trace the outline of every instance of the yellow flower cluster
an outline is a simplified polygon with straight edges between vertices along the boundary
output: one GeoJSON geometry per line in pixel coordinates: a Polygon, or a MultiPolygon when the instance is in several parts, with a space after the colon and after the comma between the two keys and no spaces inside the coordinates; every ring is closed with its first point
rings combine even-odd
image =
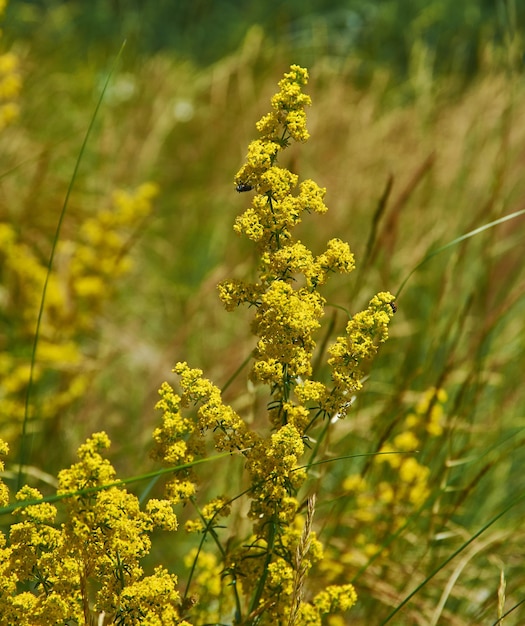
{"type": "Polygon", "coordinates": [[[361,363],[374,356],[380,344],[388,339],[388,325],[395,312],[390,305],[394,300],[394,296],[387,292],[380,292],[370,300],[368,308],[352,317],[346,328],[346,336],[338,337],[335,343],[328,348],[330,356],[328,363],[331,367],[334,386],[330,394],[322,404],[324,411],[329,414],[339,417],[345,417],[350,404],[350,394],[360,390],[362,386],[361,379],[363,375],[361,363]]]}
{"type": "MultiPolygon", "coordinates": [[[[79,462],[59,473],[58,494],[63,496],[63,509],[59,518],[57,507],[43,500],[39,490],[25,486],[15,495],[21,506],[13,514],[20,520],[10,527],[8,548],[6,537],[0,534],[0,623],[27,626],[73,623],[94,623],[103,615],[114,624],[150,624],[170,626],[184,624],[179,614],[180,598],[176,588],[177,578],[162,567],[157,567],[152,575],[146,576],[139,561],[150,552],[151,544],[150,535],[156,527],[170,532],[177,530],[177,521],[170,501],[150,499],[142,512],[137,498],[117,484],[114,467],[99,454],[111,444],[104,432],[95,434],[78,449],[79,462]]],[[[9,498],[3,484],[0,505],[5,506],[9,498]]],[[[4,443],[1,450],[4,454],[7,450],[4,443]]]]}
{"type": "Polygon", "coordinates": [[[19,61],[17,56],[12,53],[6,53],[0,56],[0,131],[15,121],[19,115],[19,106],[17,102],[18,97],[21,90],[21,81],[19,71],[19,61]]]}
{"type": "Polygon", "coordinates": [[[132,229],[137,227],[151,212],[153,199],[158,195],[158,187],[149,181],[141,185],[134,191],[116,190],[112,197],[112,208],[100,211],[84,222],[75,238],[75,242],[65,241],[59,248],[59,254],[70,255],[68,281],[71,289],[70,298],[76,307],[75,314],[77,318],[76,326],[88,329],[93,326],[93,309],[97,310],[106,298],[111,281],[130,270],[131,262],[129,255],[125,253],[132,229]]]}
{"type": "Polygon", "coordinates": [[[191,616],[193,624],[220,624],[221,612],[227,612],[233,609],[230,599],[223,592],[223,566],[214,553],[203,550],[199,552],[195,549],[191,549],[184,557],[184,563],[187,568],[191,568],[198,558],[199,566],[194,578],[194,584],[199,589],[198,602],[196,597],[190,597],[187,601],[192,607],[191,616]]]}
{"type": "Polygon", "coordinates": [[[348,611],[357,601],[357,596],[354,587],[349,584],[344,585],[330,585],[316,595],[311,603],[305,603],[301,605],[296,623],[302,626],[321,626],[326,622],[324,618],[328,615],[332,616],[329,622],[331,624],[347,624],[346,620],[339,620],[337,613],[348,611]]]}
{"type": "MultiPolygon", "coordinates": [[[[19,69],[19,60],[17,56],[10,52],[8,52],[0,55],[0,131],[15,121],[19,114],[19,106],[17,101],[21,90],[21,81],[19,69]]],[[[0,3],[0,17],[3,15],[7,2],[3,0],[0,3]]]]}
{"type": "MultiPolygon", "coordinates": [[[[199,623],[287,624],[320,626],[330,615],[350,609],[357,602],[353,585],[331,585],[311,591],[303,580],[323,562],[323,548],[312,528],[314,506],[310,502],[304,518],[298,492],[307,479],[307,466],[301,465],[311,430],[322,419],[345,416],[353,393],[361,388],[362,362],[372,357],[387,338],[394,297],[385,291],[373,297],[367,309],[350,318],[345,333],[328,348],[327,367],[332,380],[314,380],[312,361],[326,302],[318,290],[333,275],[350,273],[356,265],[348,244],[332,238],[318,256],[292,236],[305,213],[325,214],[324,190],[311,180],[299,183],[298,176],[277,165],[278,155],[293,141],[308,140],[305,110],[311,99],[302,92],[309,78],[306,69],[293,65],[280,82],[269,113],[258,122],[259,138],[250,144],[246,161],[235,178],[238,191],[255,191],[250,208],[236,220],[234,229],[255,242],[260,258],[256,282],[233,280],[219,284],[220,299],[229,312],[244,303],[256,308],[251,328],[258,341],[253,352],[252,383],[269,386],[266,427],[256,427],[223,401],[220,389],[189,364],[179,361],[173,371],[179,376],[179,393],[163,382],[157,407],[162,413],[161,424],[154,430],[152,457],[174,469],[163,499],[150,499],[142,509],[137,498],[122,487],[110,462],[101,453],[111,445],[106,433],[96,433],[78,449],[79,462],[58,474],[58,506],[42,498],[39,491],[26,485],[15,496],[19,504],[8,537],[0,533],[0,615],[6,624],[103,623],[161,626],[189,626],[184,614],[189,613],[199,623]],[[191,583],[183,599],[178,595],[176,577],[160,566],[147,576],[140,562],[150,551],[153,530],[177,531],[173,505],[192,503],[198,515],[185,523],[186,530],[203,535],[199,548],[185,555],[191,583]],[[220,454],[234,454],[243,461],[245,493],[216,496],[204,504],[197,503],[198,473],[192,466],[212,448],[220,454]],[[230,515],[235,501],[243,530],[222,542],[220,519],[230,515]],[[205,539],[212,537],[217,553],[204,549],[205,539]],[[245,494],[250,507],[237,502],[245,494]]],[[[63,373],[77,372],[82,355],[76,336],[92,329],[112,280],[130,267],[125,251],[130,229],[148,214],[157,188],[146,183],[133,194],[116,192],[112,208],[84,221],[75,240],[58,244],[56,268],[49,277],[35,376],[38,384],[48,368],[63,373]]],[[[0,252],[11,305],[19,311],[21,334],[32,334],[47,268],[10,225],[0,224],[0,252]]],[[[0,359],[4,388],[0,410],[16,417],[18,399],[27,385],[27,362],[13,363],[5,356],[0,359]]],[[[53,389],[43,415],[57,414],[58,406],[83,391],[83,378],[72,374],[66,378],[64,397],[53,389]]],[[[401,479],[413,486],[415,468],[399,466],[401,479]]],[[[0,482],[0,506],[8,505],[9,493],[0,482]]],[[[411,443],[406,439],[394,442],[401,448],[411,443]]],[[[383,499],[394,500],[384,487],[383,499]]],[[[0,442],[0,453],[7,453],[7,446],[0,442]]]]}
{"type": "Polygon", "coordinates": [[[442,434],[443,406],[447,399],[447,393],[442,389],[430,388],[423,393],[414,410],[405,417],[403,431],[394,436],[391,443],[384,443],[380,450],[381,454],[374,457],[374,465],[379,468],[384,467],[382,479],[373,479],[365,480],[362,476],[355,474],[348,476],[343,483],[344,489],[355,498],[356,508],[354,516],[357,524],[363,524],[363,529],[357,532],[351,560],[355,563],[362,563],[362,556],[369,558],[382,551],[378,544],[370,542],[368,529],[373,521],[375,539],[395,532],[405,524],[408,518],[424,505],[431,492],[430,481],[430,469],[418,461],[414,455],[422,443],[422,436],[436,437],[442,434]]]}
{"type": "MultiPolygon", "coordinates": [[[[301,534],[295,527],[301,513],[297,493],[308,475],[300,465],[310,429],[318,417],[344,417],[351,399],[349,395],[360,388],[362,362],[373,356],[388,335],[387,328],[394,311],[392,294],[384,292],[374,296],[366,310],[352,317],[344,334],[329,349],[328,363],[332,374],[331,386],[313,379],[312,362],[316,345],[315,338],[326,303],[318,289],[332,275],[350,273],[356,265],[348,244],[332,238],[322,253],[317,256],[293,236],[293,228],[299,224],[305,213],[326,213],[325,190],[309,179],[299,184],[298,176],[277,165],[278,155],[292,142],[308,139],[304,109],[311,99],[301,91],[309,78],[306,70],[294,64],[279,83],[280,90],[271,100],[272,111],[256,124],[260,136],[249,145],[246,161],[234,178],[238,192],[254,192],[250,207],[235,222],[234,230],[255,242],[260,258],[257,281],[228,280],[219,284],[219,296],[228,312],[245,303],[256,308],[250,331],[257,337],[250,377],[253,383],[269,386],[268,420],[271,430],[268,434],[250,429],[241,416],[223,402],[219,389],[204,377],[201,371],[179,362],[174,370],[180,377],[181,396],[166,383],[160,388],[161,399],[157,406],[163,412],[162,425],[154,432],[156,458],[170,464],[184,464],[204,453],[206,433],[211,434],[216,451],[236,452],[243,456],[249,483],[251,537],[238,539],[238,545],[222,552],[224,577],[228,579],[239,623],[271,623],[320,624],[325,614],[350,608],[357,600],[352,585],[331,586],[309,600],[301,600],[299,568],[291,557],[300,548],[301,534]],[[193,419],[187,417],[188,408],[197,411],[193,419]]],[[[217,535],[215,519],[228,513],[228,501],[221,498],[202,508],[199,519],[188,521],[187,530],[217,535]]],[[[193,500],[197,489],[196,477],[185,467],[167,485],[167,495],[172,501],[193,500]]],[[[301,562],[300,571],[305,573],[322,558],[321,546],[311,531],[308,550],[301,562]]],[[[215,612],[206,619],[219,621],[215,612]]]]}
{"type": "Polygon", "coordinates": [[[435,437],[440,436],[443,432],[443,425],[444,413],[443,406],[446,402],[448,398],[447,394],[445,390],[432,387],[425,392],[416,406],[414,412],[406,416],[405,423],[407,428],[420,431],[422,426],[430,436],[435,437]]]}
{"type": "MultiPolygon", "coordinates": [[[[100,311],[112,292],[115,277],[129,270],[130,262],[127,248],[132,230],[152,211],[152,201],[158,191],[153,183],[145,183],[133,192],[116,191],[114,195],[111,209],[102,210],[96,215],[85,220],[72,239],[64,239],[58,243],[54,266],[48,281],[40,332],[33,380],[39,386],[40,418],[56,416],[84,393],[89,381],[88,374],[81,366],[84,358],[80,338],[96,329],[100,311]],[[56,386],[48,383],[51,371],[55,380],[60,373],[56,386]]],[[[46,261],[34,247],[22,239],[15,225],[0,222],[0,277],[5,290],[2,306],[3,312],[9,319],[17,320],[18,326],[9,334],[9,343],[0,356],[0,421],[2,425],[2,437],[11,442],[18,432],[24,413],[25,396],[29,377],[29,359],[20,356],[33,339],[47,270],[46,261]]]]}

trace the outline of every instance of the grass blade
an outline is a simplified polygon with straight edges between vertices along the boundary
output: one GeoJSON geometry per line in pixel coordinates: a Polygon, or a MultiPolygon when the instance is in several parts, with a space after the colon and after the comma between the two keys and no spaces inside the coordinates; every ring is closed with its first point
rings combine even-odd
{"type": "Polygon", "coordinates": [[[488,522],[456,550],[436,568],[394,609],[380,625],[383,626],[389,622],[425,585],[449,563],[458,555],[462,552],[479,537],[491,526],[519,503],[525,499],[525,492],[516,498],[488,522]]]}
{"type": "Polygon", "coordinates": [[[21,441],[19,455],[19,469],[17,483],[17,489],[21,489],[24,479],[23,469],[27,462],[29,451],[27,428],[29,417],[29,409],[34,382],[34,372],[36,361],[36,355],[47,290],[52,270],[54,258],[61,231],[62,226],[72,192],[83,156],[101,106],[105,93],[122,54],[125,45],[124,41],[107,76],[81,146],[67,190],[59,217],[53,240],[41,297],[37,319],[31,357],[28,386],[25,398],[24,417],[22,425],[21,441]]]}
{"type": "Polygon", "coordinates": [[[459,237],[432,251],[418,264],[412,269],[402,282],[396,294],[397,299],[399,297],[409,279],[411,278],[413,274],[427,262],[435,256],[460,243],[498,225],[525,214],[525,209],[518,211],[510,214],[479,227],[459,237]]]}

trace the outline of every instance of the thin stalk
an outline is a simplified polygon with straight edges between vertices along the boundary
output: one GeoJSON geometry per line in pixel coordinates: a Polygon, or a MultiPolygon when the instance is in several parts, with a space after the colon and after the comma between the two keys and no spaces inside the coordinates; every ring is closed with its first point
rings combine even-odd
{"type": "Polygon", "coordinates": [[[479,227],[469,232],[432,251],[418,264],[412,269],[402,282],[396,293],[396,297],[398,299],[407,282],[418,269],[435,256],[464,241],[493,227],[525,214],[525,209],[521,210],[510,214],[479,227]]]}
{"type": "Polygon", "coordinates": [[[525,493],[516,498],[488,522],[484,525],[473,535],[438,566],[395,608],[379,626],[383,626],[389,622],[427,583],[458,555],[462,552],[491,526],[513,508],[520,502],[525,499],[525,493]]]}
{"type": "Polygon", "coordinates": [[[34,383],[34,373],[36,362],[36,355],[48,286],[51,275],[54,259],[64,219],[71,195],[85,150],[96,120],[108,85],[122,54],[126,42],[124,40],[105,82],[91,119],[79,152],[67,190],[59,217],[53,240],[41,297],[37,319],[32,349],[28,385],[26,391],[19,457],[19,468],[17,482],[17,490],[21,489],[24,479],[23,467],[27,464],[28,448],[28,440],[27,429],[29,418],[29,409],[34,383]]]}

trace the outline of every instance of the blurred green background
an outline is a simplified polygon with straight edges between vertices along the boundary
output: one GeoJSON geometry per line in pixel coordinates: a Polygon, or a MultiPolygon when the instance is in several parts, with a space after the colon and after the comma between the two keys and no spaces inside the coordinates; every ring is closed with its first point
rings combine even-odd
{"type": "Polygon", "coordinates": [[[204,67],[237,50],[251,25],[257,24],[264,30],[270,43],[290,47],[299,62],[309,64],[324,56],[345,58],[351,54],[359,59],[359,73],[363,80],[369,79],[377,66],[383,66],[401,79],[409,75],[414,41],[420,41],[432,56],[434,71],[438,74],[460,73],[465,79],[472,79],[482,66],[482,49],[489,43],[504,47],[522,30],[525,18],[525,5],[515,0],[377,0],[289,0],[285,2],[256,2],[237,0],[159,0],[153,3],[137,0],[94,0],[88,3],[80,1],[39,0],[11,2],[7,15],[6,29],[11,36],[58,47],[67,46],[71,57],[89,54],[93,46],[111,51],[124,37],[138,54],[173,52],[204,67]]]}

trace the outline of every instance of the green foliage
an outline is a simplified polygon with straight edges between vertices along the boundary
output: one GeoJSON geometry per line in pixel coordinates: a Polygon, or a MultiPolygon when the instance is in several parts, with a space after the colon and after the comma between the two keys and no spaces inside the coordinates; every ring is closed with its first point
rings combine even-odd
{"type": "MultiPolygon", "coordinates": [[[[10,27],[15,35],[43,41],[50,37],[82,54],[92,45],[115,49],[126,37],[131,49],[150,54],[168,50],[205,66],[236,50],[252,26],[260,25],[274,45],[286,45],[294,57],[308,64],[324,55],[343,62],[350,54],[360,58],[358,75],[367,82],[378,67],[387,68],[399,78],[407,75],[423,53],[436,75],[456,74],[470,80],[483,65],[483,47],[489,42],[504,50],[511,40],[522,39],[525,26],[525,7],[514,0],[462,0],[392,0],[377,2],[370,0],[341,0],[335,3],[324,0],[290,0],[281,4],[235,0],[177,1],[163,0],[152,3],[123,3],[95,0],[88,4],[71,0],[67,2],[35,2],[13,3],[10,14],[10,27]]],[[[521,67],[524,60],[518,56],[513,60],[521,67]]]]}

